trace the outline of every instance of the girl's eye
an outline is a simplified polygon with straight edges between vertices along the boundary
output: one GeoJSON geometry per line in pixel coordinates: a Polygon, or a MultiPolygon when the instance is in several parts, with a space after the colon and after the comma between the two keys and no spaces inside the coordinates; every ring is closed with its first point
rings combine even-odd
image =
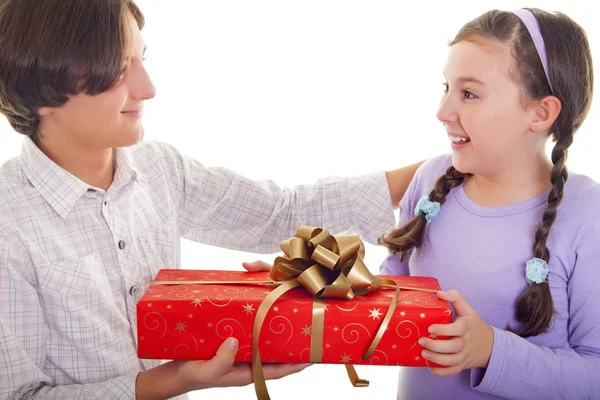
{"type": "Polygon", "coordinates": [[[442,82],[442,84],[444,87],[444,93],[447,93],[449,89],[449,85],[445,82],[442,82]]]}
{"type": "Polygon", "coordinates": [[[473,99],[477,98],[477,95],[467,90],[465,90],[464,93],[464,97],[468,99],[473,99]]]}

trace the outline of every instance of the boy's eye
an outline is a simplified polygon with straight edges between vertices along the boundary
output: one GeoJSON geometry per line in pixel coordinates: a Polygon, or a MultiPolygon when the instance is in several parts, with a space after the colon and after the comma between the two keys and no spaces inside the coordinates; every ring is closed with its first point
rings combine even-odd
{"type": "Polygon", "coordinates": [[[447,93],[449,89],[449,85],[445,82],[442,82],[442,84],[444,87],[444,93],[447,93]]]}

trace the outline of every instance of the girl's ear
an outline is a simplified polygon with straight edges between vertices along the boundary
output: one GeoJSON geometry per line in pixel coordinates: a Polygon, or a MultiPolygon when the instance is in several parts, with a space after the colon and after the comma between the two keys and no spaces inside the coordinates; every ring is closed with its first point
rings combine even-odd
{"type": "Polygon", "coordinates": [[[560,113],[562,105],[559,99],[554,96],[547,96],[542,99],[534,102],[531,106],[533,109],[533,117],[530,124],[530,129],[535,132],[547,132],[552,126],[560,113]]]}

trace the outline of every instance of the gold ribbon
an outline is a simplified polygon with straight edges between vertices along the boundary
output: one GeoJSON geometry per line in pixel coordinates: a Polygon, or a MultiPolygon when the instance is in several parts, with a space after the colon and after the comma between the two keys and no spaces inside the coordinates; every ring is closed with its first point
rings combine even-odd
{"type": "MultiPolygon", "coordinates": [[[[358,235],[338,236],[331,236],[326,229],[304,226],[299,226],[295,237],[281,242],[280,246],[285,256],[276,258],[270,276],[273,281],[282,283],[264,299],[259,307],[253,328],[252,343],[252,361],[254,382],[257,400],[270,400],[265,380],[258,346],[259,337],[266,314],[276,300],[287,291],[302,285],[314,298],[313,303],[310,355],[310,363],[318,363],[322,361],[323,347],[324,317],[325,306],[323,298],[349,299],[379,290],[384,287],[395,287],[395,292],[385,316],[374,338],[361,360],[367,360],[378,345],[395,310],[399,294],[399,289],[395,281],[377,277],[370,273],[363,261],[365,249],[358,235]]],[[[353,366],[346,363],[347,374],[354,387],[365,387],[369,385],[369,381],[359,378],[353,366]]]]}

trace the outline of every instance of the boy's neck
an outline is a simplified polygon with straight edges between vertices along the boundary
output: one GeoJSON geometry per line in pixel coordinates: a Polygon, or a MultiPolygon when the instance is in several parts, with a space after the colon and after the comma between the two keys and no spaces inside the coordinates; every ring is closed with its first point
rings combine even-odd
{"type": "Polygon", "coordinates": [[[482,206],[489,207],[498,207],[521,203],[542,193],[551,186],[550,177],[552,167],[552,163],[545,156],[530,165],[514,166],[509,170],[497,175],[487,176],[475,174],[468,178],[464,184],[464,190],[468,197],[474,202],[482,206]]]}
{"type": "Polygon", "coordinates": [[[50,141],[41,140],[38,146],[44,154],[59,166],[89,185],[106,191],[112,183],[114,175],[114,170],[113,149],[109,149],[95,150],[82,148],[73,143],[66,143],[64,142],[59,145],[50,141]]]}

